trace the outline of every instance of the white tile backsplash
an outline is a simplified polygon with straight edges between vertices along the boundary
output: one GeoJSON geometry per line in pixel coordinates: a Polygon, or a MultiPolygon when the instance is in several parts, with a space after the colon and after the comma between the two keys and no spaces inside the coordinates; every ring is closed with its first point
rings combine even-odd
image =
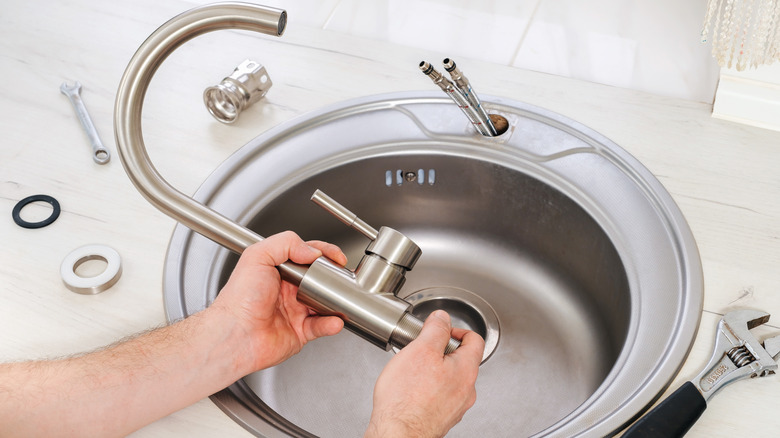
{"type": "MultiPolygon", "coordinates": [[[[610,85],[696,101],[712,102],[718,80],[719,69],[710,53],[711,47],[700,43],[700,34],[707,1],[703,0],[452,0],[299,0],[295,1],[265,0],[267,4],[288,9],[291,23],[300,22],[338,32],[387,41],[455,58],[468,73],[467,59],[471,58],[610,85]]],[[[438,65],[440,60],[428,59],[438,65]]]]}
{"type": "Polygon", "coordinates": [[[657,0],[653,1],[633,0],[544,0],[529,29],[513,65],[521,67],[611,85],[693,100],[711,102],[716,88],[719,69],[710,55],[710,48],[699,41],[707,0],[657,0]]]}
{"type": "Polygon", "coordinates": [[[395,43],[441,53],[447,56],[473,58],[508,65],[512,62],[527,27],[536,4],[539,0],[529,0],[513,1],[503,0],[488,2],[465,0],[451,2],[423,0],[341,0],[327,24],[326,29],[365,37],[381,39],[395,43]]]}
{"type": "Polygon", "coordinates": [[[292,26],[303,25],[322,28],[329,18],[341,0],[258,0],[257,3],[268,6],[287,10],[288,18],[288,26],[292,26]]]}

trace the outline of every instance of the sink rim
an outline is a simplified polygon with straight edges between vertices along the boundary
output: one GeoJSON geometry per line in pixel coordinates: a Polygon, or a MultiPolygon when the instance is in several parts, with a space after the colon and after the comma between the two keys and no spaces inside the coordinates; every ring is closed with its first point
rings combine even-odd
{"type": "MultiPolygon", "coordinates": [[[[702,306],[703,284],[700,261],[693,237],[681,213],[669,194],[652,174],[627,152],[603,136],[588,128],[555,113],[523,103],[485,95],[482,102],[492,111],[507,111],[544,122],[579,137],[593,146],[593,150],[578,152],[600,155],[615,165],[648,194],[656,208],[664,213],[664,219],[675,238],[684,272],[685,298],[681,312],[676,319],[678,323],[671,338],[676,340],[664,353],[664,358],[653,369],[654,373],[634,393],[644,393],[647,387],[652,387],[655,394],[650,397],[633,398],[622,404],[618,410],[621,415],[607,415],[589,429],[573,431],[606,434],[614,433],[637,416],[662,393],[678,372],[689,352],[697,330],[702,306]]],[[[197,191],[195,199],[208,204],[216,196],[228,177],[229,170],[243,169],[251,159],[266,154],[279,144],[298,134],[301,126],[310,127],[364,111],[380,110],[418,103],[451,104],[437,92],[407,92],[365,97],[333,105],[297,118],[261,134],[219,166],[197,191]],[[215,180],[215,175],[223,175],[215,180]]],[[[590,409],[623,370],[630,352],[637,347],[634,342],[640,321],[640,310],[632,302],[630,323],[626,343],[613,368],[597,391],[582,405],[562,420],[545,430],[545,434],[573,436],[566,423],[590,409]]],[[[464,118],[464,131],[448,138],[458,140],[465,152],[532,160],[536,163],[554,163],[560,156],[546,157],[524,150],[512,149],[506,138],[488,139],[468,135],[470,130],[464,118]]],[[[179,278],[185,260],[181,255],[189,246],[194,233],[178,224],[171,239],[165,266],[166,290],[177,287],[169,284],[171,279],[179,278]]],[[[183,307],[166,293],[165,306],[168,319],[172,321],[185,316],[183,307]]],[[[238,422],[246,425],[248,420],[238,418],[229,410],[236,408],[224,392],[214,396],[215,402],[238,422]]],[[[285,187],[291,187],[296,181],[290,180],[266,193],[263,199],[270,200],[285,187]]],[[[557,179],[554,173],[545,176],[543,167],[534,169],[534,177],[557,179]]],[[[228,252],[216,251],[214,266],[223,264],[228,252]]],[[[238,218],[238,223],[246,223],[254,214],[248,210],[243,217],[238,218]]],[[[241,392],[241,381],[226,391],[241,392]]],[[[598,205],[585,209],[589,214],[598,213],[598,205]]],[[[601,224],[609,220],[608,214],[595,219],[601,224]]],[[[629,278],[633,302],[635,279],[629,278]]],[[[347,151],[336,159],[331,156],[333,163],[351,154],[347,151]]],[[[587,206],[587,197],[575,200],[587,206]]],[[[624,260],[624,264],[632,264],[632,260],[624,260]]],[[[610,238],[616,237],[605,229],[610,238]]],[[[257,205],[255,211],[261,209],[263,205],[257,205]]],[[[382,153],[382,147],[373,152],[382,153]]],[[[263,421],[260,426],[269,427],[263,421]]]]}

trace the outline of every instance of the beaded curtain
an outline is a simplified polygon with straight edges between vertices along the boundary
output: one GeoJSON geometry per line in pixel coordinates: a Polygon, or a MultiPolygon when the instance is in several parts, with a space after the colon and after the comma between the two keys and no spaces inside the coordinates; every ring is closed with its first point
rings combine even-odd
{"type": "Polygon", "coordinates": [[[707,42],[707,38],[711,35],[713,55],[721,67],[727,66],[742,71],[749,66],[754,68],[762,64],[770,64],[780,59],[780,0],[709,0],[702,33],[702,43],[707,42]]]}

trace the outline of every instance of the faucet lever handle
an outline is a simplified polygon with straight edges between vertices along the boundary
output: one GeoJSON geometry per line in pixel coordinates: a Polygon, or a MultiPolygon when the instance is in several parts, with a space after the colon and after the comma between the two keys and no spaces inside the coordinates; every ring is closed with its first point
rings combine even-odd
{"type": "Polygon", "coordinates": [[[345,207],[317,188],[312,196],[311,200],[341,221],[350,227],[360,232],[371,240],[376,240],[378,233],[379,232],[345,207]]]}

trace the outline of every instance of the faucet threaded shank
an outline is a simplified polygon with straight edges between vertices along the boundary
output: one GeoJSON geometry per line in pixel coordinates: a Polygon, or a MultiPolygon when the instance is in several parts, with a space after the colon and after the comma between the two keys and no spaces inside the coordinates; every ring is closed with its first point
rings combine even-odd
{"type": "MultiPolygon", "coordinates": [[[[390,338],[390,343],[395,347],[401,349],[417,338],[421,331],[423,326],[423,322],[413,314],[406,312],[398,323],[390,338]]],[[[460,341],[454,338],[450,338],[444,352],[445,355],[452,353],[460,346],[460,341]]]]}

